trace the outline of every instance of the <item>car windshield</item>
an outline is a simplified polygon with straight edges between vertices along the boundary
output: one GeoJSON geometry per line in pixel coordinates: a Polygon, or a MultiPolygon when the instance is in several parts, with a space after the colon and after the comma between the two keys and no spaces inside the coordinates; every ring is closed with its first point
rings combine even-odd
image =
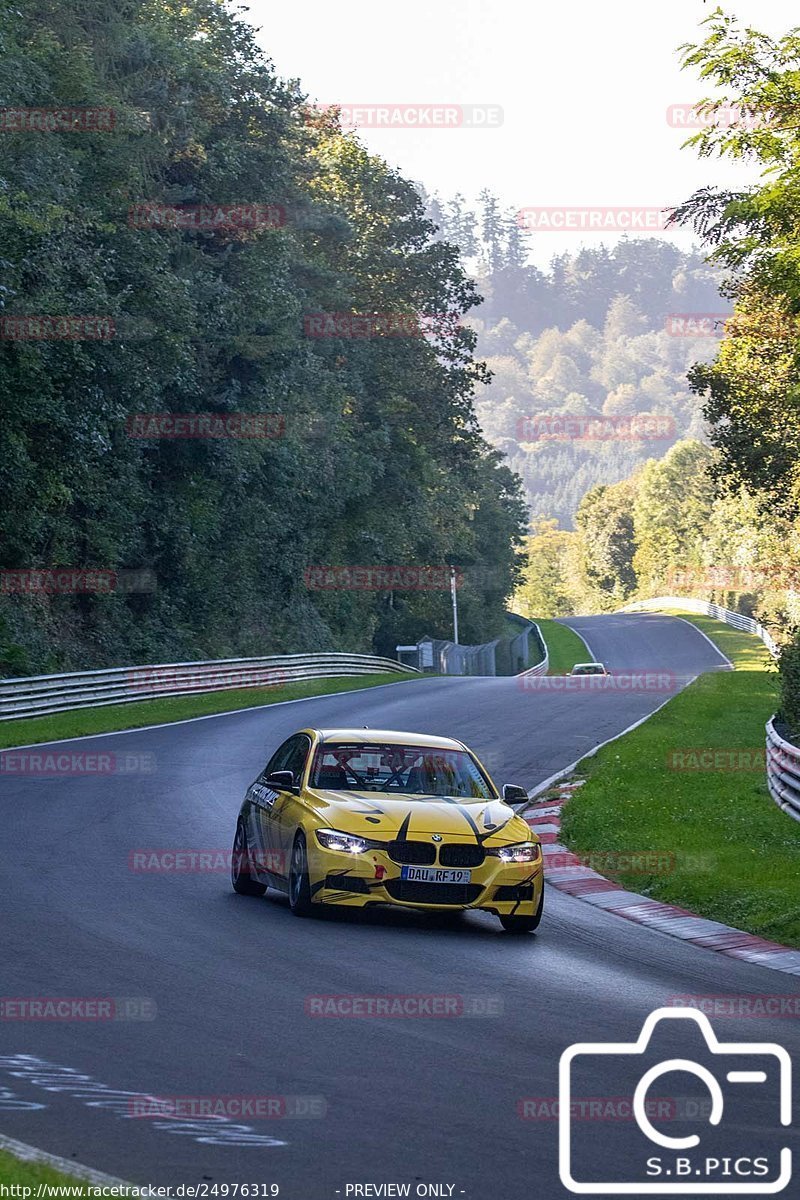
{"type": "Polygon", "coordinates": [[[583,674],[581,675],[604,674],[605,670],[602,664],[579,664],[574,667],[572,673],[576,675],[583,674]]]}
{"type": "Polygon", "coordinates": [[[310,776],[310,786],[321,789],[367,791],[420,796],[444,796],[469,799],[495,799],[488,781],[467,752],[432,747],[368,743],[332,743],[321,745],[316,752],[310,776]]]}

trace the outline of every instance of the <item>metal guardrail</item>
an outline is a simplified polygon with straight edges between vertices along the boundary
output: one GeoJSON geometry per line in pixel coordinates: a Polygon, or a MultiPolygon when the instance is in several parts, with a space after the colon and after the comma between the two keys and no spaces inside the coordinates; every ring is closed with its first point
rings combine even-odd
{"type": "Polygon", "coordinates": [[[300,680],[341,677],[380,673],[417,674],[416,670],[392,659],[360,654],[329,653],[274,656],[140,666],[61,674],[0,679],[0,720],[4,720],[135,701],[243,688],[263,688],[300,680]]]}
{"type": "Polygon", "coordinates": [[[684,596],[663,596],[635,602],[620,608],[617,612],[629,612],[653,610],[666,607],[682,609],[711,616],[737,629],[754,634],[760,638],[774,658],[779,657],[780,649],[768,630],[752,618],[722,607],[712,602],[684,596]]]}
{"type": "Polygon", "coordinates": [[[549,651],[546,643],[542,635],[539,627],[535,622],[531,622],[533,635],[538,642],[543,656],[541,661],[533,667],[526,670],[520,673],[521,675],[532,676],[546,675],[549,671],[549,651]]]}
{"type": "Polygon", "coordinates": [[[766,724],[766,749],[767,783],[771,797],[780,808],[794,819],[800,822],[800,748],[786,741],[776,730],[774,717],[766,724]]]}
{"type": "Polygon", "coordinates": [[[515,613],[507,612],[506,617],[509,624],[518,628],[519,632],[513,637],[501,639],[497,651],[503,674],[518,675],[527,668],[527,664],[531,656],[531,636],[536,641],[538,653],[543,653],[541,639],[538,630],[530,620],[515,613]]]}

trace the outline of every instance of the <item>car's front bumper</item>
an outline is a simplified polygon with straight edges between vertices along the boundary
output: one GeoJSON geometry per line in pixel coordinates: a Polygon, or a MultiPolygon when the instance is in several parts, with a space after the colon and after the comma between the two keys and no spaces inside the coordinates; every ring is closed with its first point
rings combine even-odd
{"type": "Polygon", "coordinates": [[[531,863],[507,863],[488,853],[481,865],[471,868],[470,884],[440,884],[414,883],[402,879],[402,865],[393,861],[385,850],[371,849],[362,854],[341,853],[309,846],[309,874],[313,901],[317,903],[358,907],[378,903],[433,910],[475,908],[503,915],[531,916],[538,910],[543,884],[543,863],[540,848],[538,861],[531,863]]]}

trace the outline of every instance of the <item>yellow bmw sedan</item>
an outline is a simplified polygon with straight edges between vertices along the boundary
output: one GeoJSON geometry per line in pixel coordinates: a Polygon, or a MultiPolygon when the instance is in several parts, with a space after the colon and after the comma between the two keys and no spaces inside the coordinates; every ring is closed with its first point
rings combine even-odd
{"type": "Polygon", "coordinates": [[[528,799],[524,788],[505,784],[502,798],[482,764],[466,746],[451,738],[364,729],[305,729],[293,735],[280,746],[247,791],[238,816],[232,859],[232,882],[236,893],[262,896],[270,886],[287,894],[292,913],[308,917],[321,905],[360,907],[377,903],[431,910],[479,909],[496,914],[507,932],[524,933],[538,928],[543,909],[543,861],[540,840],[510,805],[528,799]]]}

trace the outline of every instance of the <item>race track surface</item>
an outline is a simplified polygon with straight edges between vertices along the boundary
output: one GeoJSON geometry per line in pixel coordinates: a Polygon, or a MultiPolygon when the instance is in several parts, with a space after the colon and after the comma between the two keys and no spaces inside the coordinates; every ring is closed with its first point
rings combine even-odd
{"type": "MultiPolygon", "coordinates": [[[[128,865],[136,849],[228,850],[244,789],[287,733],[307,725],[366,725],[457,736],[475,748],[498,781],[534,785],[653,710],[698,672],[727,668],[719,654],[690,625],[672,618],[640,614],[568,621],[615,672],[668,674],[673,682],[584,693],[526,686],[516,679],[428,679],[57,746],[58,750],[102,751],[154,769],[49,779],[1,776],[2,997],[140,997],[151,1020],[56,1021],[0,1019],[0,1132],[133,1182],[162,1184],[279,1184],[281,1198],[336,1200],[355,1184],[438,1184],[445,1196],[510,1200],[567,1196],[558,1178],[558,1124],[520,1101],[558,1097],[558,1058],[573,1041],[633,1041],[648,1013],[679,995],[798,994],[795,980],[667,938],[547,888],[545,918],[537,936],[510,938],[491,915],[472,914],[449,923],[392,908],[298,921],[278,895],[254,900],[234,895],[224,872],[136,873],[128,865]],[[486,1016],[322,1018],[309,1015],[310,996],[461,996],[486,1016]],[[141,1118],[143,1093],[158,1097],[281,1097],[292,1114],[228,1123],[141,1118]]],[[[606,1118],[579,1124],[590,1159],[622,1177],[640,1160],[632,1121],[606,1118]]],[[[734,1112],[734,1142],[767,1153],[784,1144],[772,1101],[758,1096],[734,1112]]],[[[729,1040],[777,1041],[794,1053],[800,1045],[796,1020],[717,1020],[714,1028],[729,1040]]],[[[589,1068],[580,1095],[617,1098],[623,1084],[604,1061],[589,1068]]],[[[664,1037],[671,1050],[688,1054],[676,1031],[664,1037]]]]}

